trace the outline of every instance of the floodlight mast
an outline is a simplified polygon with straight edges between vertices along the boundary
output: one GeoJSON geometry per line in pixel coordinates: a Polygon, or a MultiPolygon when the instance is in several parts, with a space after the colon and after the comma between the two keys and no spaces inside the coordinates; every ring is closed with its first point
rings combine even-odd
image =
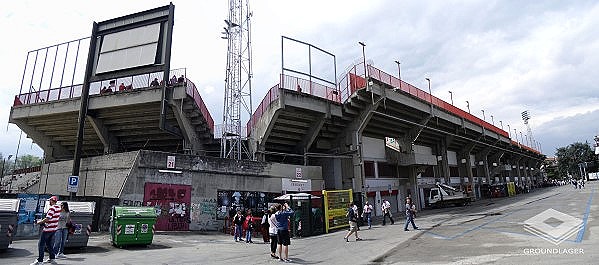
{"type": "Polygon", "coordinates": [[[252,114],[251,89],[251,79],[252,77],[250,19],[252,15],[249,6],[249,0],[229,0],[229,18],[225,20],[225,26],[222,38],[228,40],[227,59],[225,85],[222,135],[221,136],[221,157],[239,160],[243,158],[255,158],[250,154],[247,144],[247,133],[242,127],[242,118],[247,117],[248,120],[252,114]]]}

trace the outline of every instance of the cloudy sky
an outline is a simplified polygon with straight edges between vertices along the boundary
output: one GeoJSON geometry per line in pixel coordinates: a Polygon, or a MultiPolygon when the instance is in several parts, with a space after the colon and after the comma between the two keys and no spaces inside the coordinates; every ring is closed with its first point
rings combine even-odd
{"type": "MultiPolygon", "coordinates": [[[[281,67],[281,35],[287,36],[310,43],[336,55],[338,74],[362,57],[359,41],[366,43],[366,56],[378,68],[389,73],[397,73],[396,59],[401,62],[402,79],[420,88],[426,88],[425,77],[430,77],[434,95],[449,102],[450,90],[456,106],[466,110],[466,101],[470,102],[471,113],[482,118],[483,108],[488,122],[493,114],[494,121],[526,133],[520,114],[524,110],[530,111],[533,134],[545,154],[552,156],[556,148],[578,141],[593,141],[593,136],[599,134],[599,55],[599,3],[595,1],[507,1],[401,1],[397,0],[381,1],[312,1],[252,0],[252,34],[253,52],[253,102],[256,107],[269,88],[276,84],[281,67]]],[[[27,51],[91,35],[92,23],[168,4],[168,1],[81,1],[6,1],[0,11],[0,31],[4,37],[0,51],[1,94],[0,101],[0,152],[6,156],[16,152],[20,130],[7,122],[14,95],[18,94],[27,51]]],[[[197,0],[193,1],[175,1],[175,23],[173,41],[172,68],[186,67],[189,78],[196,83],[216,123],[221,123],[226,53],[226,42],[219,37],[228,14],[228,1],[197,0]]],[[[19,156],[26,154],[42,155],[42,151],[24,135],[20,145],[19,156]]]]}

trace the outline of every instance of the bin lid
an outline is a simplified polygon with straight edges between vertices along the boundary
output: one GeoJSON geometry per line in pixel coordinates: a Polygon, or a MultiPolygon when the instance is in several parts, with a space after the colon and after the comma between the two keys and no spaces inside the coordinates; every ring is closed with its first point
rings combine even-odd
{"type": "Polygon", "coordinates": [[[5,212],[18,212],[19,208],[20,200],[18,199],[0,199],[0,211],[5,212]]]}
{"type": "Polygon", "coordinates": [[[155,209],[152,207],[137,207],[119,206],[115,206],[115,217],[151,217],[155,218],[157,216],[156,213],[155,209]]]}
{"type": "MultiPolygon", "coordinates": [[[[93,214],[95,209],[95,202],[89,202],[69,201],[65,201],[68,203],[69,209],[71,213],[86,213],[93,214]]],[[[50,208],[49,204],[49,200],[45,202],[44,212],[45,212],[50,208]]],[[[62,201],[58,201],[56,205],[60,205],[62,201]]]]}

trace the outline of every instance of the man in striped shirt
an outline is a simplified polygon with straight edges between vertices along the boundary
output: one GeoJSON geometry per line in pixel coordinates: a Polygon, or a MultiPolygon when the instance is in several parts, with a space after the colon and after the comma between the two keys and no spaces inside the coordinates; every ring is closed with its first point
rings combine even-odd
{"type": "Polygon", "coordinates": [[[39,241],[38,246],[39,255],[37,260],[30,265],[43,265],[44,251],[46,247],[49,252],[49,258],[46,262],[53,264],[56,264],[55,259],[55,255],[53,245],[55,232],[57,231],[61,208],[57,203],[58,199],[57,196],[52,196],[48,199],[50,206],[47,212],[45,218],[40,220],[35,223],[37,224],[44,225],[39,241]]]}

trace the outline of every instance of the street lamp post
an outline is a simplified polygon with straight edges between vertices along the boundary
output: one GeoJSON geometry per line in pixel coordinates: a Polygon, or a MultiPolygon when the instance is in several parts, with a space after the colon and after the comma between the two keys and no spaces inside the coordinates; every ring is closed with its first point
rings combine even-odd
{"type": "Polygon", "coordinates": [[[482,111],[483,119],[485,122],[486,120],[485,113],[484,109],[482,110],[480,111],[482,111]]]}
{"type": "Polygon", "coordinates": [[[492,124],[494,127],[494,117],[495,116],[491,115],[492,124]]]}
{"type": "Polygon", "coordinates": [[[401,82],[402,84],[401,78],[401,74],[400,63],[397,59],[395,62],[396,63],[398,67],[398,72],[399,84],[399,88],[401,91],[401,82]]]}
{"type": "Polygon", "coordinates": [[[510,126],[511,125],[507,124],[508,130],[508,135],[511,139],[511,131],[510,126]]]}
{"type": "Polygon", "coordinates": [[[470,110],[469,101],[466,101],[468,112],[469,114],[470,112],[470,110]]]}
{"type": "Polygon", "coordinates": [[[453,95],[452,91],[448,91],[450,95],[451,106],[452,105],[454,104],[453,99],[453,95]]]}
{"type": "MultiPolygon", "coordinates": [[[[364,72],[364,77],[366,89],[367,92],[369,88],[368,83],[366,64],[365,55],[365,43],[361,42],[358,42],[362,47],[363,62],[364,72]]],[[[372,91],[370,91],[371,95],[372,104],[374,105],[374,95],[372,91]]]]}
{"type": "Polygon", "coordinates": [[[502,130],[504,129],[503,126],[501,119],[499,122],[502,130]]]}
{"type": "Polygon", "coordinates": [[[431,116],[433,113],[433,103],[432,99],[431,84],[430,77],[429,79],[428,77],[424,79],[428,81],[428,88],[430,101],[431,107],[431,116]]]}

